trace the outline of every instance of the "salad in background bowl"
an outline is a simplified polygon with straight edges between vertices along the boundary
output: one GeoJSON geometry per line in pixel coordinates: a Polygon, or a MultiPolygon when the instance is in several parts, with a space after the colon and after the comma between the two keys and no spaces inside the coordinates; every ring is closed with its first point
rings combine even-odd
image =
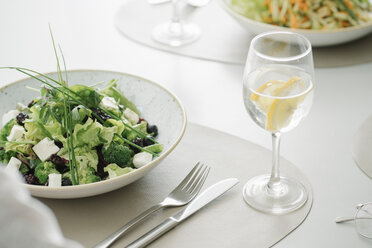
{"type": "Polygon", "coordinates": [[[305,36],[309,39],[313,46],[326,46],[340,44],[360,38],[372,32],[372,14],[371,1],[367,0],[337,0],[333,1],[327,0],[219,0],[221,7],[250,33],[257,34],[267,31],[290,31],[299,33],[305,36]]]}
{"type": "Polygon", "coordinates": [[[153,168],[172,151],[182,138],[186,124],[186,116],[181,103],[173,94],[158,84],[136,76],[117,72],[80,70],[66,72],[69,84],[67,91],[59,91],[63,86],[52,87],[48,84],[59,79],[62,75],[58,72],[45,75],[52,80],[46,80],[47,84],[40,84],[40,75],[16,82],[0,89],[0,102],[3,107],[0,110],[3,126],[0,132],[1,146],[0,155],[3,165],[10,169],[17,169],[23,175],[32,195],[50,198],[73,198],[90,196],[104,193],[124,186],[140,178],[153,168]],[[71,104],[66,112],[66,101],[71,104]],[[97,87],[93,86],[96,82],[100,82],[97,87]]]}

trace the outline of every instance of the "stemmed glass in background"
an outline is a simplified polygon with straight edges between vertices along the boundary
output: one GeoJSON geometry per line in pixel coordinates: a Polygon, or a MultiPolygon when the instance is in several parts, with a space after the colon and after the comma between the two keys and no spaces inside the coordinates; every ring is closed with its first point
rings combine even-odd
{"type": "Polygon", "coordinates": [[[163,44],[176,47],[184,45],[191,43],[195,41],[199,38],[201,34],[201,30],[197,25],[190,23],[186,23],[181,20],[179,12],[179,6],[180,0],[172,0],[172,4],[173,12],[172,17],[170,22],[162,23],[157,25],[152,31],[152,36],[154,40],[163,44]]]}
{"type": "Polygon", "coordinates": [[[286,132],[296,127],[299,123],[308,113],[312,105],[314,76],[312,52],[310,42],[301,35],[289,32],[267,32],[257,36],[252,40],[247,58],[243,81],[243,89],[244,103],[249,114],[253,121],[272,135],[272,174],[262,175],[250,179],[244,187],[243,194],[245,201],[254,208],[267,213],[281,214],[293,211],[302,206],[307,200],[307,190],[298,180],[279,175],[279,150],[281,133],[286,132]]]}

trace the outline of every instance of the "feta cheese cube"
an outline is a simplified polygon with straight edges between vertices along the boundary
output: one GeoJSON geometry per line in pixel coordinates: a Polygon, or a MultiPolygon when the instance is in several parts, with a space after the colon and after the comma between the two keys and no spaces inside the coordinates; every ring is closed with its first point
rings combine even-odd
{"type": "Polygon", "coordinates": [[[105,96],[101,101],[100,105],[105,108],[111,110],[109,109],[114,110],[118,110],[119,108],[119,107],[116,101],[113,97],[109,97],[105,96]]]}
{"type": "Polygon", "coordinates": [[[40,160],[44,162],[45,160],[49,159],[51,155],[57,153],[60,149],[59,147],[55,145],[53,140],[50,140],[49,138],[45,138],[42,140],[32,148],[35,153],[39,158],[40,160]]]}
{"type": "Polygon", "coordinates": [[[149,153],[145,152],[141,152],[136,154],[135,154],[133,158],[133,164],[136,168],[140,168],[145,165],[152,161],[152,155],[149,153]]]}
{"type": "Polygon", "coordinates": [[[62,185],[62,175],[60,174],[52,173],[48,175],[48,186],[51,187],[61,187],[62,185]]]}
{"type": "Polygon", "coordinates": [[[15,118],[16,118],[16,116],[21,112],[17,110],[11,110],[9,111],[3,115],[2,119],[2,123],[3,127],[5,125],[11,120],[15,118]]]}
{"type": "Polygon", "coordinates": [[[124,117],[129,120],[132,124],[137,124],[139,121],[139,117],[135,112],[128,108],[126,108],[123,114],[124,114],[124,117]]]}
{"type": "Polygon", "coordinates": [[[22,137],[25,132],[25,130],[22,126],[18,125],[14,125],[8,137],[7,138],[8,141],[14,141],[22,137]]]}
{"type": "Polygon", "coordinates": [[[20,160],[14,157],[10,157],[12,158],[10,159],[5,170],[13,170],[18,171],[22,163],[20,160]]]}

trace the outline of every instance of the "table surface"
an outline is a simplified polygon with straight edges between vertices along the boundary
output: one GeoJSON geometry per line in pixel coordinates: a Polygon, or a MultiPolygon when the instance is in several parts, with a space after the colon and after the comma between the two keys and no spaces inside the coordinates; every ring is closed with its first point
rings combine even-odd
{"type": "MultiPolygon", "coordinates": [[[[189,121],[226,132],[254,142],[268,148],[272,147],[270,135],[255,125],[246,112],[242,101],[241,84],[243,66],[198,60],[167,53],[136,44],[122,36],[114,27],[113,20],[115,13],[125,0],[100,1],[96,0],[65,1],[49,0],[14,0],[2,2],[0,10],[0,66],[20,66],[34,69],[43,72],[55,71],[56,67],[49,34],[48,23],[52,26],[55,38],[62,47],[69,69],[100,69],[126,72],[156,81],[173,91],[182,101],[186,109],[189,121]]],[[[314,104],[308,117],[295,129],[283,135],[281,155],[299,167],[313,185],[314,201],[313,207],[306,221],[290,235],[274,247],[371,247],[372,241],[361,237],[354,232],[353,224],[335,225],[334,218],[340,215],[354,215],[355,204],[372,201],[372,181],[355,164],[351,156],[351,143],[353,135],[365,119],[371,114],[372,98],[372,82],[368,81],[372,75],[372,63],[357,66],[316,69],[316,91],[314,104]]],[[[0,86],[25,77],[15,71],[3,70],[0,73],[0,86]]]]}

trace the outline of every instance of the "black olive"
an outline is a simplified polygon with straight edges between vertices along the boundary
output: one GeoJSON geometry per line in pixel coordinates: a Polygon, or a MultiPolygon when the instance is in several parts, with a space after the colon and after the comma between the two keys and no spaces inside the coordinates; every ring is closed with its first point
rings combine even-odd
{"type": "Polygon", "coordinates": [[[104,166],[105,168],[108,164],[109,163],[105,162],[103,157],[102,150],[103,145],[100,145],[96,147],[98,158],[97,173],[96,173],[102,180],[106,178],[108,175],[108,173],[106,172],[104,172],[104,166]]]}
{"type": "MultiPolygon", "coordinates": [[[[145,146],[144,145],[143,140],[142,138],[137,138],[131,142],[141,147],[145,146]]],[[[140,152],[140,148],[139,150],[138,148],[131,145],[130,148],[131,149],[135,152],[133,153],[137,153],[140,152]]]]}
{"type": "Polygon", "coordinates": [[[147,125],[147,131],[150,135],[151,133],[153,137],[156,137],[158,134],[158,129],[156,125],[147,125]]]}
{"type": "MultiPolygon", "coordinates": [[[[95,108],[93,109],[92,109],[94,113],[100,117],[103,121],[106,121],[108,119],[114,119],[108,114],[104,113],[101,109],[95,108]]],[[[95,119],[94,115],[92,118],[95,119]]]]}
{"type": "MultiPolygon", "coordinates": [[[[154,142],[148,138],[147,137],[143,139],[143,145],[144,147],[149,146],[155,144],[155,142],[154,142]]],[[[152,136],[151,138],[153,138],[152,136]]]]}
{"type": "Polygon", "coordinates": [[[33,175],[35,174],[28,174],[24,175],[25,182],[28,184],[39,185],[40,183],[37,177],[35,176],[33,175]]]}
{"type": "Polygon", "coordinates": [[[28,105],[28,108],[31,108],[34,104],[35,103],[33,99],[28,105]]]}
{"type": "Polygon", "coordinates": [[[16,116],[17,123],[22,126],[24,126],[24,123],[22,122],[26,121],[24,120],[28,118],[28,115],[22,112],[20,113],[16,116]]]}
{"type": "Polygon", "coordinates": [[[55,164],[57,170],[62,174],[68,171],[69,169],[70,168],[65,165],[68,164],[68,160],[65,159],[55,154],[53,154],[50,159],[53,164],[55,164]]]}
{"type": "Polygon", "coordinates": [[[61,181],[62,186],[72,186],[72,183],[70,179],[68,178],[62,178],[62,183],[61,181]]]}
{"type": "Polygon", "coordinates": [[[60,148],[64,147],[63,146],[63,143],[59,141],[54,141],[55,145],[59,147],[60,148]]]}

